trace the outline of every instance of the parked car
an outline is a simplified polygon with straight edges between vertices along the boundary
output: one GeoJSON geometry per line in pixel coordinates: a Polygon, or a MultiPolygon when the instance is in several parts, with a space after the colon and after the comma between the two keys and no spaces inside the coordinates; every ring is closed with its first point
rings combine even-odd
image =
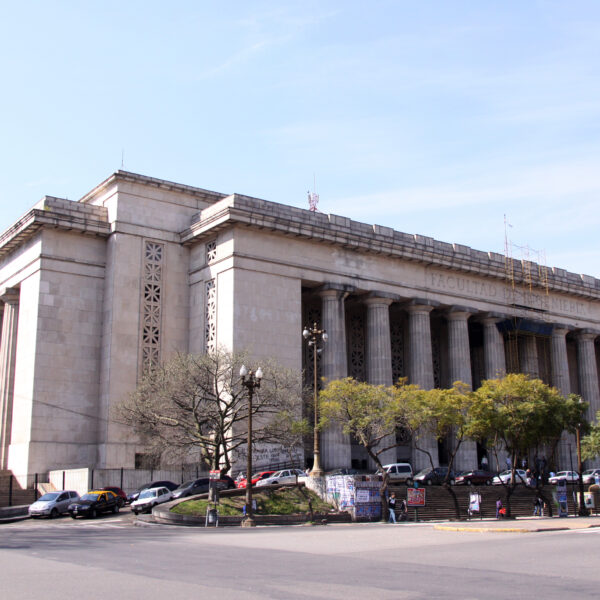
{"type": "Polygon", "coordinates": [[[359,470],[352,468],[339,468],[326,473],[327,476],[348,475],[355,475],[359,474],[359,470]]]}
{"type": "Polygon", "coordinates": [[[165,487],[171,491],[174,491],[179,485],[170,481],[155,481],[146,484],[142,486],[127,496],[128,502],[131,503],[136,500],[139,496],[140,492],[144,490],[159,487],[165,487]]]}
{"type": "Polygon", "coordinates": [[[548,484],[556,484],[560,481],[565,481],[568,483],[575,483],[579,481],[579,476],[577,472],[571,471],[559,471],[553,476],[548,479],[548,484]]]}
{"type": "Polygon", "coordinates": [[[491,485],[491,484],[495,474],[484,470],[474,470],[460,473],[461,474],[456,475],[455,480],[456,485],[491,485]]]}
{"type": "Polygon", "coordinates": [[[122,489],[118,487],[107,486],[100,489],[104,490],[111,491],[117,495],[118,500],[119,508],[122,508],[126,504],[127,500],[127,495],[122,489]]]}
{"type": "Polygon", "coordinates": [[[595,468],[593,469],[589,469],[585,470],[582,474],[582,479],[583,483],[587,485],[594,484],[595,482],[595,476],[596,474],[600,475],[600,468],[595,468]]]}
{"type": "MultiPolygon", "coordinates": [[[[411,465],[408,463],[393,463],[391,464],[383,465],[383,469],[387,471],[390,481],[394,483],[406,483],[411,486],[413,482],[413,473],[411,465]]],[[[378,470],[376,474],[382,475],[382,472],[378,470]]]]}
{"type": "Polygon", "coordinates": [[[220,490],[231,489],[236,488],[236,484],[233,478],[228,475],[221,475],[220,479],[217,480],[217,485],[220,490]]]}
{"type": "Polygon", "coordinates": [[[79,495],[75,491],[59,490],[60,491],[49,492],[43,495],[28,508],[28,513],[30,517],[46,516],[54,518],[68,511],[69,504],[79,499],[79,495]]]}
{"type": "Polygon", "coordinates": [[[119,512],[119,507],[117,497],[113,492],[104,490],[94,490],[85,494],[79,499],[68,506],[68,511],[73,519],[79,516],[94,518],[100,513],[111,512],[115,514],[119,512]]]}
{"type": "Polygon", "coordinates": [[[172,492],[172,498],[174,499],[191,496],[193,495],[207,493],[209,490],[209,478],[205,477],[194,480],[191,480],[183,483],[172,492]]]}
{"type": "MultiPolygon", "coordinates": [[[[252,485],[256,485],[258,481],[270,477],[276,471],[270,470],[266,471],[263,471],[253,474],[251,479],[252,485]]],[[[237,488],[246,488],[246,478],[242,478],[242,479],[236,482],[237,488]]]]}
{"type": "Polygon", "coordinates": [[[257,487],[261,486],[279,484],[295,484],[297,480],[303,480],[306,476],[306,472],[300,469],[294,468],[292,469],[286,469],[275,472],[269,477],[259,480],[256,484],[257,487]]]}
{"type": "Polygon", "coordinates": [[[437,467],[433,468],[429,467],[422,470],[413,477],[414,481],[424,485],[441,485],[447,480],[450,485],[455,485],[455,475],[453,471],[449,471],[448,467],[437,467]]]}
{"type": "Polygon", "coordinates": [[[131,505],[132,512],[136,515],[141,512],[150,511],[157,505],[168,501],[172,499],[172,493],[167,487],[159,487],[142,490],[137,500],[133,501],[131,505]]]}
{"type": "MultiPolygon", "coordinates": [[[[493,477],[492,484],[495,485],[510,485],[512,476],[512,470],[506,470],[493,477]]],[[[521,469],[515,469],[515,476],[516,484],[527,484],[527,475],[525,471],[521,469]]]]}

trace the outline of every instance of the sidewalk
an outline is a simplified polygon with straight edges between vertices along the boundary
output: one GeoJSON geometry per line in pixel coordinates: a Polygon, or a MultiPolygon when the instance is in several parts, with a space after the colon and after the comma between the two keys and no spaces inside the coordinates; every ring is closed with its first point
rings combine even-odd
{"type": "Polygon", "coordinates": [[[600,516],[580,517],[535,517],[531,516],[508,520],[485,519],[456,523],[447,522],[442,524],[436,524],[433,529],[445,531],[486,532],[509,533],[530,533],[552,531],[584,529],[600,527],[600,516]]]}

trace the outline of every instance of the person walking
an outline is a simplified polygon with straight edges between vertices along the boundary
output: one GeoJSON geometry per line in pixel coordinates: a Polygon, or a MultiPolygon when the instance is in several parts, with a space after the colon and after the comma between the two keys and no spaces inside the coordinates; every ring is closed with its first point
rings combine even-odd
{"type": "Polygon", "coordinates": [[[388,499],[388,505],[389,517],[388,522],[396,524],[395,508],[396,504],[396,498],[395,493],[392,493],[388,499]]]}
{"type": "Polygon", "coordinates": [[[501,516],[501,511],[503,507],[502,501],[500,497],[498,497],[496,503],[496,517],[498,520],[501,516]]]}

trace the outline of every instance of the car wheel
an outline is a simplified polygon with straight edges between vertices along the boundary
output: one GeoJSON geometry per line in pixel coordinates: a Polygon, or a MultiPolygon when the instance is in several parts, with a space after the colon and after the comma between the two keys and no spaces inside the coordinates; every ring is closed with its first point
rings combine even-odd
{"type": "Polygon", "coordinates": [[[451,479],[450,481],[450,485],[453,486],[456,484],[455,479],[451,479]]]}
{"type": "Polygon", "coordinates": [[[123,508],[124,504],[124,500],[121,498],[120,497],[117,501],[117,504],[119,508],[123,508]]]}
{"type": "Polygon", "coordinates": [[[487,479],[489,480],[486,480],[485,484],[486,486],[490,486],[492,482],[490,481],[492,480],[487,479]]]}
{"type": "Polygon", "coordinates": [[[138,515],[138,511],[136,510],[131,511],[137,516],[138,515]]]}
{"type": "Polygon", "coordinates": [[[50,518],[52,518],[53,519],[58,517],[59,515],[59,510],[58,512],[57,508],[53,508],[50,513],[50,518]]]}
{"type": "Polygon", "coordinates": [[[432,481],[431,479],[428,479],[426,482],[427,485],[430,486],[431,486],[433,482],[432,481]]]}
{"type": "Polygon", "coordinates": [[[405,481],[406,485],[408,486],[412,486],[413,484],[414,483],[412,478],[407,478],[405,481]]]}
{"type": "Polygon", "coordinates": [[[117,503],[113,508],[112,510],[113,514],[117,514],[119,511],[119,506],[117,503]]]}
{"type": "Polygon", "coordinates": [[[90,515],[89,515],[92,519],[96,518],[97,514],[96,510],[94,509],[90,511],[90,515]]]}
{"type": "Polygon", "coordinates": [[[467,480],[466,483],[468,486],[472,486],[473,484],[474,483],[470,480],[467,480]]]}

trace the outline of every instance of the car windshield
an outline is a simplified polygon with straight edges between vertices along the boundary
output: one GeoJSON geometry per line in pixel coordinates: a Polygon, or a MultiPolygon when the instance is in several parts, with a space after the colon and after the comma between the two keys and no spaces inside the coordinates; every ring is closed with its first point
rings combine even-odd
{"type": "Polygon", "coordinates": [[[422,470],[417,473],[416,477],[423,476],[429,474],[434,469],[430,468],[427,468],[422,470]]]}
{"type": "Polygon", "coordinates": [[[51,493],[47,493],[42,496],[37,500],[39,501],[52,501],[56,499],[59,495],[59,493],[57,492],[53,492],[51,493]]]}
{"type": "Polygon", "coordinates": [[[140,499],[151,498],[156,496],[157,495],[157,491],[153,489],[151,490],[145,490],[140,493],[139,498],[140,499]]]}
{"type": "Polygon", "coordinates": [[[94,501],[98,500],[99,494],[93,493],[89,493],[84,495],[81,498],[81,500],[94,501]]]}
{"type": "Polygon", "coordinates": [[[181,484],[177,489],[184,489],[192,486],[195,482],[194,480],[190,480],[192,481],[188,481],[181,484]]]}

